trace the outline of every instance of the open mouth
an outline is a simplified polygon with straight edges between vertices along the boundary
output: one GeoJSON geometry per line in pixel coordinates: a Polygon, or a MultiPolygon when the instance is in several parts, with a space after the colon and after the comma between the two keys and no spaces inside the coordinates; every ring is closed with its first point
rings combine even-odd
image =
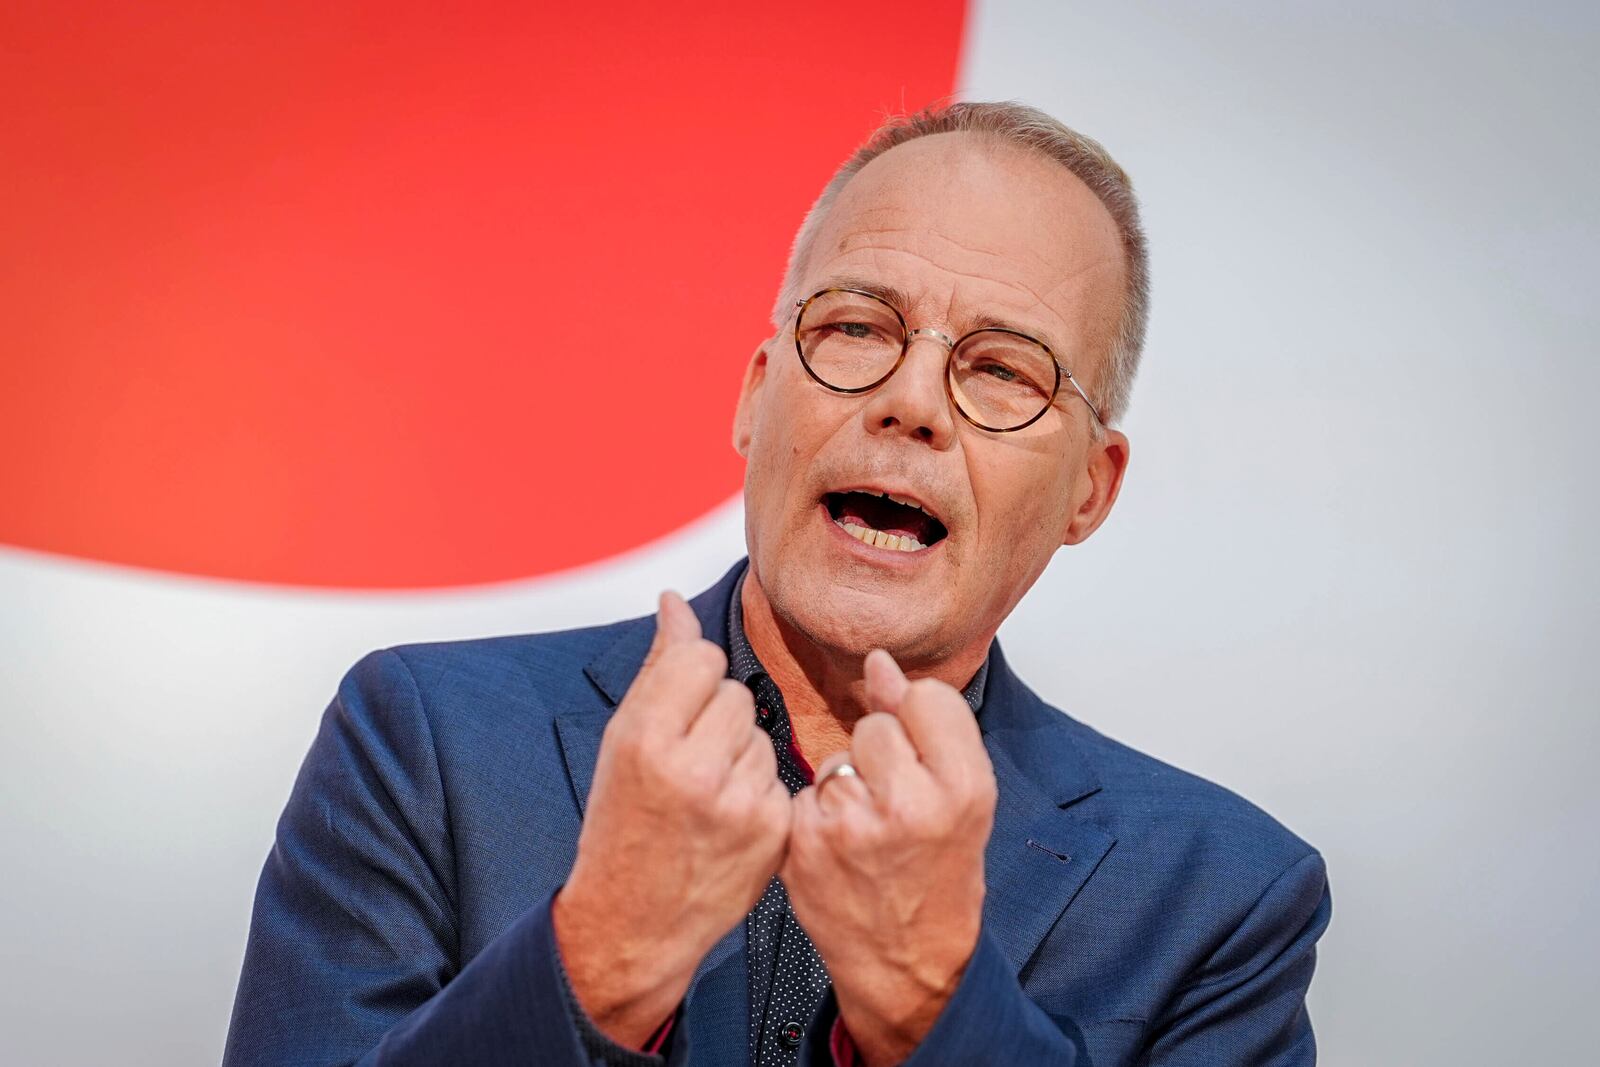
{"type": "Polygon", "coordinates": [[[866,544],[895,551],[914,552],[930,547],[947,536],[948,531],[939,519],[914,502],[871,491],[845,491],[825,493],[822,501],[833,521],[847,533],[866,544]]]}

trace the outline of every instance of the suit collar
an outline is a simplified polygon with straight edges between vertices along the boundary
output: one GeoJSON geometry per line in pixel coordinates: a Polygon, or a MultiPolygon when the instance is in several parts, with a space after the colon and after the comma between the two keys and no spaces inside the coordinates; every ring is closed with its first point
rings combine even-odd
{"type": "Polygon", "coordinates": [[[1011,671],[998,640],[991,647],[989,680],[983,711],[979,718],[980,728],[991,748],[997,747],[1007,753],[1010,763],[1055,805],[1063,807],[1098,791],[1102,785],[1078,748],[1063,712],[1047,705],[1011,671]]]}
{"type": "MultiPolygon", "coordinates": [[[[585,673],[614,706],[619,703],[641,668],[655,634],[654,617],[643,617],[620,624],[621,634],[585,666],[585,673]]],[[[727,651],[727,626],[729,602],[748,561],[741,559],[712,586],[688,602],[699,619],[703,635],[727,651]]]]}
{"type": "MultiPolygon", "coordinates": [[[[1009,754],[1011,763],[1057,805],[1066,805],[1098,791],[1100,783],[1062,723],[1062,713],[1046,705],[1010,670],[998,640],[991,647],[989,671],[979,723],[982,733],[1009,754]]],[[[613,706],[620,702],[641,667],[654,635],[654,619],[646,617],[621,623],[621,633],[584,668],[586,674],[613,706]]],[[[688,602],[701,622],[703,635],[727,651],[728,614],[732,596],[748,563],[741,558],[718,582],[688,602]]]]}

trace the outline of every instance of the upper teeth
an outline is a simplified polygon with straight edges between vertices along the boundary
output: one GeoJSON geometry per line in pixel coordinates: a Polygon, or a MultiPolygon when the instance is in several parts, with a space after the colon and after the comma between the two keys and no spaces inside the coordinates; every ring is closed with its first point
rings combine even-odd
{"type": "Polygon", "coordinates": [[[920,504],[912,500],[899,497],[891,493],[884,492],[880,495],[894,502],[915,508],[919,510],[923,510],[920,504]]]}

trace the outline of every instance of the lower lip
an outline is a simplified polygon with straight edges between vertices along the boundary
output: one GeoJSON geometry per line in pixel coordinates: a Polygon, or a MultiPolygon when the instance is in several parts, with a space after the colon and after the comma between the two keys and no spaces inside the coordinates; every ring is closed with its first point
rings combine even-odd
{"type": "Polygon", "coordinates": [[[846,550],[865,560],[880,566],[887,566],[911,569],[933,558],[949,539],[948,535],[931,545],[918,550],[909,552],[869,545],[848,533],[831,516],[825,503],[819,502],[818,511],[823,521],[846,550]]]}

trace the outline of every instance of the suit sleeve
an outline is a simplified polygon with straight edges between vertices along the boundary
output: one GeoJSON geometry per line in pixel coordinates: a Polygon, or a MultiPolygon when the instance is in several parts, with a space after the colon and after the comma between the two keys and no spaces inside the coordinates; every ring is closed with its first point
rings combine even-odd
{"type": "MultiPolygon", "coordinates": [[[[1321,855],[1313,853],[1297,862],[1272,882],[1241,922],[1179,994],[1155,1028],[1138,1062],[1149,1067],[1314,1067],[1317,1052],[1304,1001],[1315,964],[1315,944],[1331,918],[1331,899],[1321,855]]],[[[963,1067],[997,1063],[1025,1063],[1042,1067],[1074,1067],[1080,1063],[1079,1047],[1026,994],[997,944],[985,928],[956,990],[925,1038],[899,1067],[963,1067]]],[[[819,1067],[833,1062],[830,1046],[837,1005],[831,992],[808,1036],[803,1063],[819,1067]]]]}
{"type": "Polygon", "coordinates": [[[1148,1050],[1149,1062],[1164,1067],[1233,1067],[1313,1067],[1317,1051],[1305,999],[1316,963],[1316,942],[1331,920],[1332,900],[1322,856],[1312,852],[1293,864],[1268,886],[1244,919],[1181,990],[1158,1025],[1148,1050]]]}
{"type": "MultiPolygon", "coordinates": [[[[261,877],[224,1057],[225,1067],[284,1064],[307,1065],[516,1064],[527,1063],[600,1067],[612,1061],[580,1029],[580,1009],[568,991],[550,923],[550,897],[530,908],[463,968],[459,963],[454,855],[445,795],[431,732],[414,679],[399,654],[386,650],[366,657],[344,677],[297,779],[261,877]]],[[[672,1062],[682,1062],[688,1042],[678,1039],[672,1062]]]]}
{"type": "MultiPolygon", "coordinates": [[[[985,927],[957,987],[927,1035],[900,1067],[987,1067],[994,1064],[1027,1064],[1031,1067],[1074,1067],[1080,1062],[1076,1047],[1023,990],[1002,951],[985,927]]],[[[833,1025],[838,1016],[837,1002],[831,989],[808,1033],[801,1067],[823,1067],[834,1064],[838,1044],[833,1025]]]]}

